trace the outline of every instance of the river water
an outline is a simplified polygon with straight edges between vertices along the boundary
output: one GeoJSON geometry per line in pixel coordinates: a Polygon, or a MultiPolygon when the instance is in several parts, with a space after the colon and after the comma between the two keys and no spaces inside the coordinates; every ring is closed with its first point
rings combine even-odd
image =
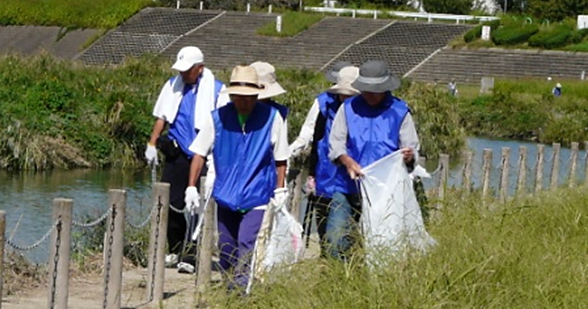
{"type": "MultiPolygon", "coordinates": [[[[82,221],[100,217],[107,209],[108,190],[122,188],[127,191],[127,212],[133,222],[138,223],[147,217],[150,206],[151,182],[150,171],[147,169],[134,171],[108,170],[80,170],[12,173],[0,171],[0,209],[6,211],[7,221],[6,237],[12,237],[13,242],[20,245],[31,245],[48,231],[52,222],[52,199],[59,197],[74,199],[74,220],[82,221]]],[[[475,187],[479,187],[481,183],[482,153],[485,147],[493,150],[493,164],[491,183],[493,188],[498,188],[500,174],[501,147],[511,147],[509,182],[509,194],[513,194],[517,177],[518,149],[521,145],[528,146],[527,177],[527,191],[534,187],[535,165],[537,152],[535,144],[528,142],[474,138],[468,138],[468,147],[474,151],[473,174],[472,180],[475,187]]],[[[570,149],[562,148],[560,154],[560,168],[559,183],[566,182],[569,170],[570,149]]],[[[459,186],[461,182],[462,164],[453,158],[449,178],[449,184],[459,186]]],[[[31,260],[38,262],[44,261],[48,254],[48,240],[37,248],[26,253],[31,260]]],[[[584,180],[585,151],[581,151],[578,156],[578,180],[584,180]]],[[[548,188],[551,172],[551,162],[544,164],[544,187],[548,188]]],[[[435,170],[437,162],[430,160],[426,166],[429,171],[435,170]]],[[[547,146],[545,152],[546,161],[552,157],[551,147],[547,146]]],[[[426,187],[432,187],[436,179],[425,180],[426,187]]]]}

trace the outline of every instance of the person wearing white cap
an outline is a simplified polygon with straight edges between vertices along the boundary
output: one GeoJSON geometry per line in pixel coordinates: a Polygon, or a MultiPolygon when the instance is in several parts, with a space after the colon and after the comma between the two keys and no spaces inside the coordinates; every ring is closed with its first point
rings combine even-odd
{"type": "Polygon", "coordinates": [[[552,94],[557,97],[560,97],[562,94],[562,85],[559,83],[557,83],[555,87],[552,90],[552,94]]]}
{"type": "MultiPolygon", "coordinates": [[[[299,156],[302,151],[309,146],[312,141],[314,131],[315,123],[319,113],[319,109],[320,101],[328,98],[337,96],[325,91],[316,97],[306,117],[299,134],[295,141],[289,146],[290,150],[290,154],[293,158],[299,156]]],[[[342,68],[353,65],[349,62],[343,61],[339,61],[334,64],[331,69],[325,73],[326,79],[333,84],[337,83],[338,73],[342,68]]]]}
{"type": "Polygon", "coordinates": [[[351,85],[362,93],[346,101],[338,111],[335,117],[329,138],[329,159],[338,165],[334,191],[329,211],[327,226],[327,234],[328,248],[332,257],[345,259],[348,251],[352,244],[351,231],[353,227],[352,222],[358,223],[361,215],[361,200],[359,196],[357,179],[362,176],[362,168],[398,150],[402,152],[404,161],[408,168],[413,167],[418,158],[418,152],[420,145],[413,120],[408,106],[404,101],[392,95],[390,92],[400,87],[400,80],[393,74],[389,73],[387,63],[382,61],[368,61],[360,66],[359,76],[351,85]]]}
{"type": "Polygon", "coordinates": [[[308,185],[311,188],[315,188],[314,192],[309,196],[309,205],[306,211],[304,223],[308,238],[310,229],[310,223],[313,211],[316,215],[317,227],[321,248],[321,257],[327,257],[325,234],[326,236],[327,219],[329,211],[328,206],[331,202],[331,198],[335,189],[334,184],[337,168],[329,159],[328,155],[329,147],[329,136],[334,118],[337,111],[343,102],[349,98],[358,94],[358,90],[352,87],[352,84],[358,76],[359,72],[359,68],[354,66],[346,66],[338,72],[337,83],[325,92],[334,95],[319,99],[319,112],[314,129],[313,142],[308,162],[309,172],[309,181],[316,183],[308,185]]]}
{"type": "Polygon", "coordinates": [[[258,102],[257,98],[264,88],[259,82],[255,69],[249,66],[236,66],[232,72],[230,86],[225,90],[231,96],[231,103],[212,112],[204,123],[200,133],[189,148],[195,153],[190,166],[189,186],[186,190],[186,207],[200,207],[196,181],[202,170],[206,157],[211,153],[214,159],[214,166],[216,173],[212,194],[218,206],[218,225],[221,268],[226,272],[234,270],[233,276],[229,281],[229,289],[245,288],[249,282],[251,258],[267,207],[275,211],[284,205],[287,198],[287,191],[284,187],[285,183],[286,165],[289,155],[286,132],[282,118],[277,110],[267,105],[258,102]]]}
{"type": "Polygon", "coordinates": [[[270,64],[266,62],[257,61],[249,65],[256,70],[259,78],[259,81],[264,87],[263,91],[258,95],[258,101],[269,105],[277,109],[285,122],[287,123],[287,116],[290,110],[285,106],[276,102],[272,98],[287,92],[277,81],[275,72],[275,68],[270,64]]]}
{"type": "MultiPolygon", "coordinates": [[[[188,46],[180,50],[172,68],[180,73],[172,77],[164,84],[154,107],[153,114],[156,118],[145,154],[148,164],[158,165],[158,156],[157,147],[165,156],[165,165],[163,170],[162,181],[170,184],[170,204],[177,209],[185,209],[184,192],[188,184],[188,173],[191,159],[194,154],[189,147],[198,134],[202,127],[203,120],[212,110],[227,103],[229,96],[220,94],[225,85],[220,81],[215,79],[213,73],[204,66],[204,56],[198,47],[188,46]],[[168,127],[167,135],[161,134],[168,127]]],[[[175,265],[182,250],[186,232],[187,224],[184,214],[170,210],[168,220],[167,236],[169,253],[166,257],[166,263],[169,267],[175,265]]]]}

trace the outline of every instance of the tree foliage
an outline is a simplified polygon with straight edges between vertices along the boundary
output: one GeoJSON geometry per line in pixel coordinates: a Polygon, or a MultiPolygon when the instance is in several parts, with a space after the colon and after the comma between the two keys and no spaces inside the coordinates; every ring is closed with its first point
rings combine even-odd
{"type": "Polygon", "coordinates": [[[440,13],[463,14],[469,14],[473,6],[473,0],[424,0],[423,4],[425,11],[433,13],[440,13]]]}

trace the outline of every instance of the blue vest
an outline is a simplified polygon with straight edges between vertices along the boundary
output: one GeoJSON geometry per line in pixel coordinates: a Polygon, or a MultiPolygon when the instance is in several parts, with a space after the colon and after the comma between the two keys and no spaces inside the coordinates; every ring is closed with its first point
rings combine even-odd
{"type": "MultiPolygon", "coordinates": [[[[344,105],[346,116],[346,122],[348,127],[347,150],[347,154],[357,162],[361,167],[365,167],[385,156],[399,149],[400,139],[400,129],[406,115],[409,111],[407,104],[403,101],[393,96],[388,93],[381,105],[375,108],[368,106],[362,96],[356,96],[345,101],[344,105]]],[[[336,181],[336,191],[349,194],[354,194],[358,192],[357,184],[349,176],[345,166],[338,166],[336,181]]]]}
{"type": "Polygon", "coordinates": [[[258,206],[268,204],[275,188],[277,183],[277,174],[271,141],[271,133],[276,109],[258,102],[242,129],[239,123],[237,110],[232,102],[212,112],[215,129],[215,142],[213,150],[214,164],[216,175],[213,191],[213,195],[216,201],[220,206],[236,211],[246,211],[258,206]]]}
{"type": "MultiPolygon", "coordinates": [[[[190,158],[195,154],[188,149],[197,136],[199,131],[195,129],[194,118],[195,120],[195,110],[198,82],[194,85],[185,85],[182,93],[182,97],[178,111],[173,123],[171,123],[168,134],[171,139],[176,141],[184,153],[190,158]]],[[[222,82],[218,80],[215,80],[215,100],[214,104],[216,105],[219,94],[223,86],[222,82]]],[[[174,83],[175,78],[182,78],[178,76],[175,76],[169,79],[170,84],[174,83]]]]}
{"type": "Polygon", "coordinates": [[[286,121],[288,113],[289,113],[289,109],[285,106],[274,101],[270,99],[266,102],[265,103],[270,106],[276,109],[280,114],[280,115],[284,121],[286,121]]]}
{"type": "Polygon", "coordinates": [[[316,192],[318,196],[322,196],[330,198],[334,192],[335,188],[335,179],[337,168],[333,162],[329,160],[328,156],[329,150],[329,137],[333,121],[337,111],[341,104],[336,95],[324,92],[317,96],[320,112],[326,120],[323,138],[317,142],[317,151],[318,159],[316,165],[315,177],[316,185],[316,192]]]}

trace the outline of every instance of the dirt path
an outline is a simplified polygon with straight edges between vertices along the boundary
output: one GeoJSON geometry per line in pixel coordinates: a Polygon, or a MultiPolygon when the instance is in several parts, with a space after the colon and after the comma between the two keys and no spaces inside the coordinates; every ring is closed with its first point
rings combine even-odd
{"type": "MultiPolygon", "coordinates": [[[[183,274],[178,273],[177,269],[166,269],[164,289],[165,297],[162,308],[195,308],[196,300],[195,275],[183,274]]],[[[104,291],[102,274],[94,274],[81,277],[74,277],[70,279],[68,309],[81,309],[102,308],[103,295],[104,291]]],[[[121,308],[132,309],[140,309],[161,308],[156,304],[146,304],[145,299],[147,275],[147,269],[131,269],[123,272],[123,286],[121,308]]],[[[2,301],[2,309],[39,309],[47,307],[48,289],[45,285],[28,291],[24,286],[19,293],[5,297],[2,301]]],[[[318,256],[317,234],[313,234],[311,238],[310,245],[305,254],[305,258],[313,258],[318,256]]],[[[220,278],[220,273],[212,272],[212,281],[218,282],[220,278]]]]}

